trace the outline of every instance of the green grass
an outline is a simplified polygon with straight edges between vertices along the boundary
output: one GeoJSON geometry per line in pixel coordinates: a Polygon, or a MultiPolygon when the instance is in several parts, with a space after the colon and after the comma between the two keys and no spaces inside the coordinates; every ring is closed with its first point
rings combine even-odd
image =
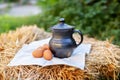
{"type": "Polygon", "coordinates": [[[33,25],[37,23],[35,22],[39,22],[38,21],[37,17],[39,16],[37,16],[23,17],[13,17],[6,15],[2,15],[4,16],[0,16],[0,33],[7,32],[10,30],[13,30],[17,28],[17,27],[21,27],[23,25],[33,25]]]}

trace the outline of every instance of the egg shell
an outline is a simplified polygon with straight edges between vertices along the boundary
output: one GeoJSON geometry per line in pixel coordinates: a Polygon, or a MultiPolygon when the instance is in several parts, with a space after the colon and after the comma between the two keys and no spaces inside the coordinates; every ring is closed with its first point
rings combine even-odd
{"type": "Polygon", "coordinates": [[[44,59],[49,60],[51,60],[53,57],[52,52],[49,50],[45,50],[43,53],[43,55],[44,59]]]}
{"type": "Polygon", "coordinates": [[[41,48],[34,50],[32,53],[33,57],[35,58],[39,58],[43,57],[43,49],[39,49],[41,48]]]}
{"type": "Polygon", "coordinates": [[[40,49],[41,51],[41,48],[44,52],[45,49],[41,46],[36,49],[40,49]]]}
{"type": "Polygon", "coordinates": [[[41,47],[45,50],[50,50],[49,45],[47,44],[45,44],[41,47]]]}

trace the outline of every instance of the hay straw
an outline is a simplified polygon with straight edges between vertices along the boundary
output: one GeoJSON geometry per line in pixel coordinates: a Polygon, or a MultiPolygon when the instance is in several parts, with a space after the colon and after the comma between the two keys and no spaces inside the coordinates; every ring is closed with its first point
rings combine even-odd
{"type": "Polygon", "coordinates": [[[37,28],[35,25],[33,26],[22,26],[19,30],[19,28],[15,30],[17,31],[10,31],[7,33],[2,33],[0,36],[0,73],[3,73],[4,69],[4,68],[10,61],[14,56],[17,51],[21,48],[23,44],[27,44],[33,41],[46,38],[50,36],[48,33],[47,33],[42,29],[37,28]]]}
{"type": "MultiPolygon", "coordinates": [[[[23,44],[28,44],[33,41],[43,39],[48,37],[52,34],[48,33],[47,33],[42,29],[40,29],[35,26],[24,26],[22,27],[15,30],[17,31],[11,31],[7,33],[4,33],[0,35],[0,75],[0,80],[4,80],[3,78],[5,78],[5,80],[44,80],[65,80],[69,78],[71,80],[83,80],[86,78],[92,80],[99,80],[104,78],[106,80],[113,79],[111,80],[116,80],[118,79],[118,75],[120,72],[120,47],[112,44],[108,40],[104,41],[99,41],[95,39],[91,38],[89,38],[86,36],[84,36],[84,43],[88,43],[92,44],[92,48],[90,54],[86,55],[86,62],[85,69],[84,71],[74,67],[65,65],[59,65],[49,66],[43,67],[35,65],[23,66],[18,66],[10,67],[6,66],[11,60],[14,56],[17,51],[21,48],[23,44]]],[[[78,35],[74,35],[75,38],[77,42],[79,42],[79,38],[78,35]]]]}
{"type": "Polygon", "coordinates": [[[120,48],[119,47],[112,44],[111,45],[109,41],[93,41],[89,42],[92,44],[92,49],[90,54],[86,56],[86,68],[90,75],[91,74],[95,76],[96,76],[96,74],[100,76],[103,75],[101,76],[106,78],[104,79],[110,80],[108,79],[116,80],[118,79],[118,75],[119,71],[118,69],[120,65],[119,66],[120,62],[120,58],[119,56],[120,52],[120,48]]]}

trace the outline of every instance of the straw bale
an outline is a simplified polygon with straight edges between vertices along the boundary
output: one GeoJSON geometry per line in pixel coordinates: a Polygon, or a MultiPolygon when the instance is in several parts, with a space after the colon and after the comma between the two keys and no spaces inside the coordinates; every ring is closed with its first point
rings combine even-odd
{"type": "Polygon", "coordinates": [[[10,31],[7,33],[2,33],[0,36],[0,73],[3,74],[4,69],[6,66],[11,60],[14,56],[17,51],[21,48],[23,44],[27,44],[33,41],[46,38],[50,36],[50,34],[45,32],[43,29],[41,29],[37,28],[34,24],[34,26],[22,26],[19,30],[19,28],[15,30],[17,31],[10,31]]]}
{"type": "MultiPolygon", "coordinates": [[[[54,65],[42,67],[41,66],[33,65],[20,66],[8,67],[7,65],[11,60],[14,56],[17,51],[21,48],[23,44],[28,44],[33,41],[43,39],[48,37],[52,35],[51,34],[46,32],[42,29],[40,29],[35,26],[24,26],[20,28],[19,28],[14,31],[9,31],[11,32],[1,34],[0,37],[0,76],[0,80],[40,80],[67,80],[65,79],[74,80],[85,80],[83,79],[92,80],[99,80],[103,79],[108,80],[119,80],[120,66],[120,47],[112,44],[110,40],[102,41],[97,40],[93,38],[90,38],[86,36],[84,36],[84,40],[83,43],[88,43],[92,44],[92,48],[90,54],[88,54],[86,55],[86,59],[85,70],[78,69],[78,68],[66,65],[54,65]]],[[[74,36],[77,42],[79,42],[79,38],[77,34],[74,35],[74,36]]]]}
{"type": "Polygon", "coordinates": [[[4,80],[4,77],[2,73],[0,73],[0,80],[4,80]]]}
{"type": "Polygon", "coordinates": [[[81,79],[79,80],[85,80],[83,79],[87,76],[83,75],[86,73],[84,71],[79,69],[75,67],[73,67],[66,65],[54,65],[54,66],[52,65],[43,67],[35,65],[31,65],[33,66],[21,66],[11,67],[7,67],[5,70],[6,74],[5,78],[6,77],[5,79],[7,80],[11,79],[12,80],[12,79],[17,80],[17,79],[21,79],[25,80],[23,79],[38,80],[67,80],[65,79],[73,80],[77,80],[81,79]],[[9,77],[6,76],[11,76],[9,77]]]}
{"type": "MultiPolygon", "coordinates": [[[[94,78],[98,78],[98,80],[100,80],[102,78],[104,78],[106,80],[111,80],[109,79],[113,80],[117,80],[119,76],[119,69],[118,71],[120,64],[120,47],[112,44],[107,40],[105,41],[101,41],[95,40],[90,42],[88,42],[92,44],[92,49],[90,54],[86,56],[86,65],[85,67],[88,73],[93,75],[94,76],[96,77],[94,78]]],[[[87,42],[86,40],[85,42],[87,42]]]]}

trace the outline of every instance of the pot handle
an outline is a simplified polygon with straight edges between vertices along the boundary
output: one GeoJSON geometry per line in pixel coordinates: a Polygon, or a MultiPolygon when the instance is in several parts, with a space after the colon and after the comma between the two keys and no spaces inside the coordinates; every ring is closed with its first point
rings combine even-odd
{"type": "Polygon", "coordinates": [[[79,33],[79,34],[81,38],[80,42],[76,45],[79,46],[83,41],[83,35],[81,31],[79,30],[74,30],[74,33],[79,33]]]}

